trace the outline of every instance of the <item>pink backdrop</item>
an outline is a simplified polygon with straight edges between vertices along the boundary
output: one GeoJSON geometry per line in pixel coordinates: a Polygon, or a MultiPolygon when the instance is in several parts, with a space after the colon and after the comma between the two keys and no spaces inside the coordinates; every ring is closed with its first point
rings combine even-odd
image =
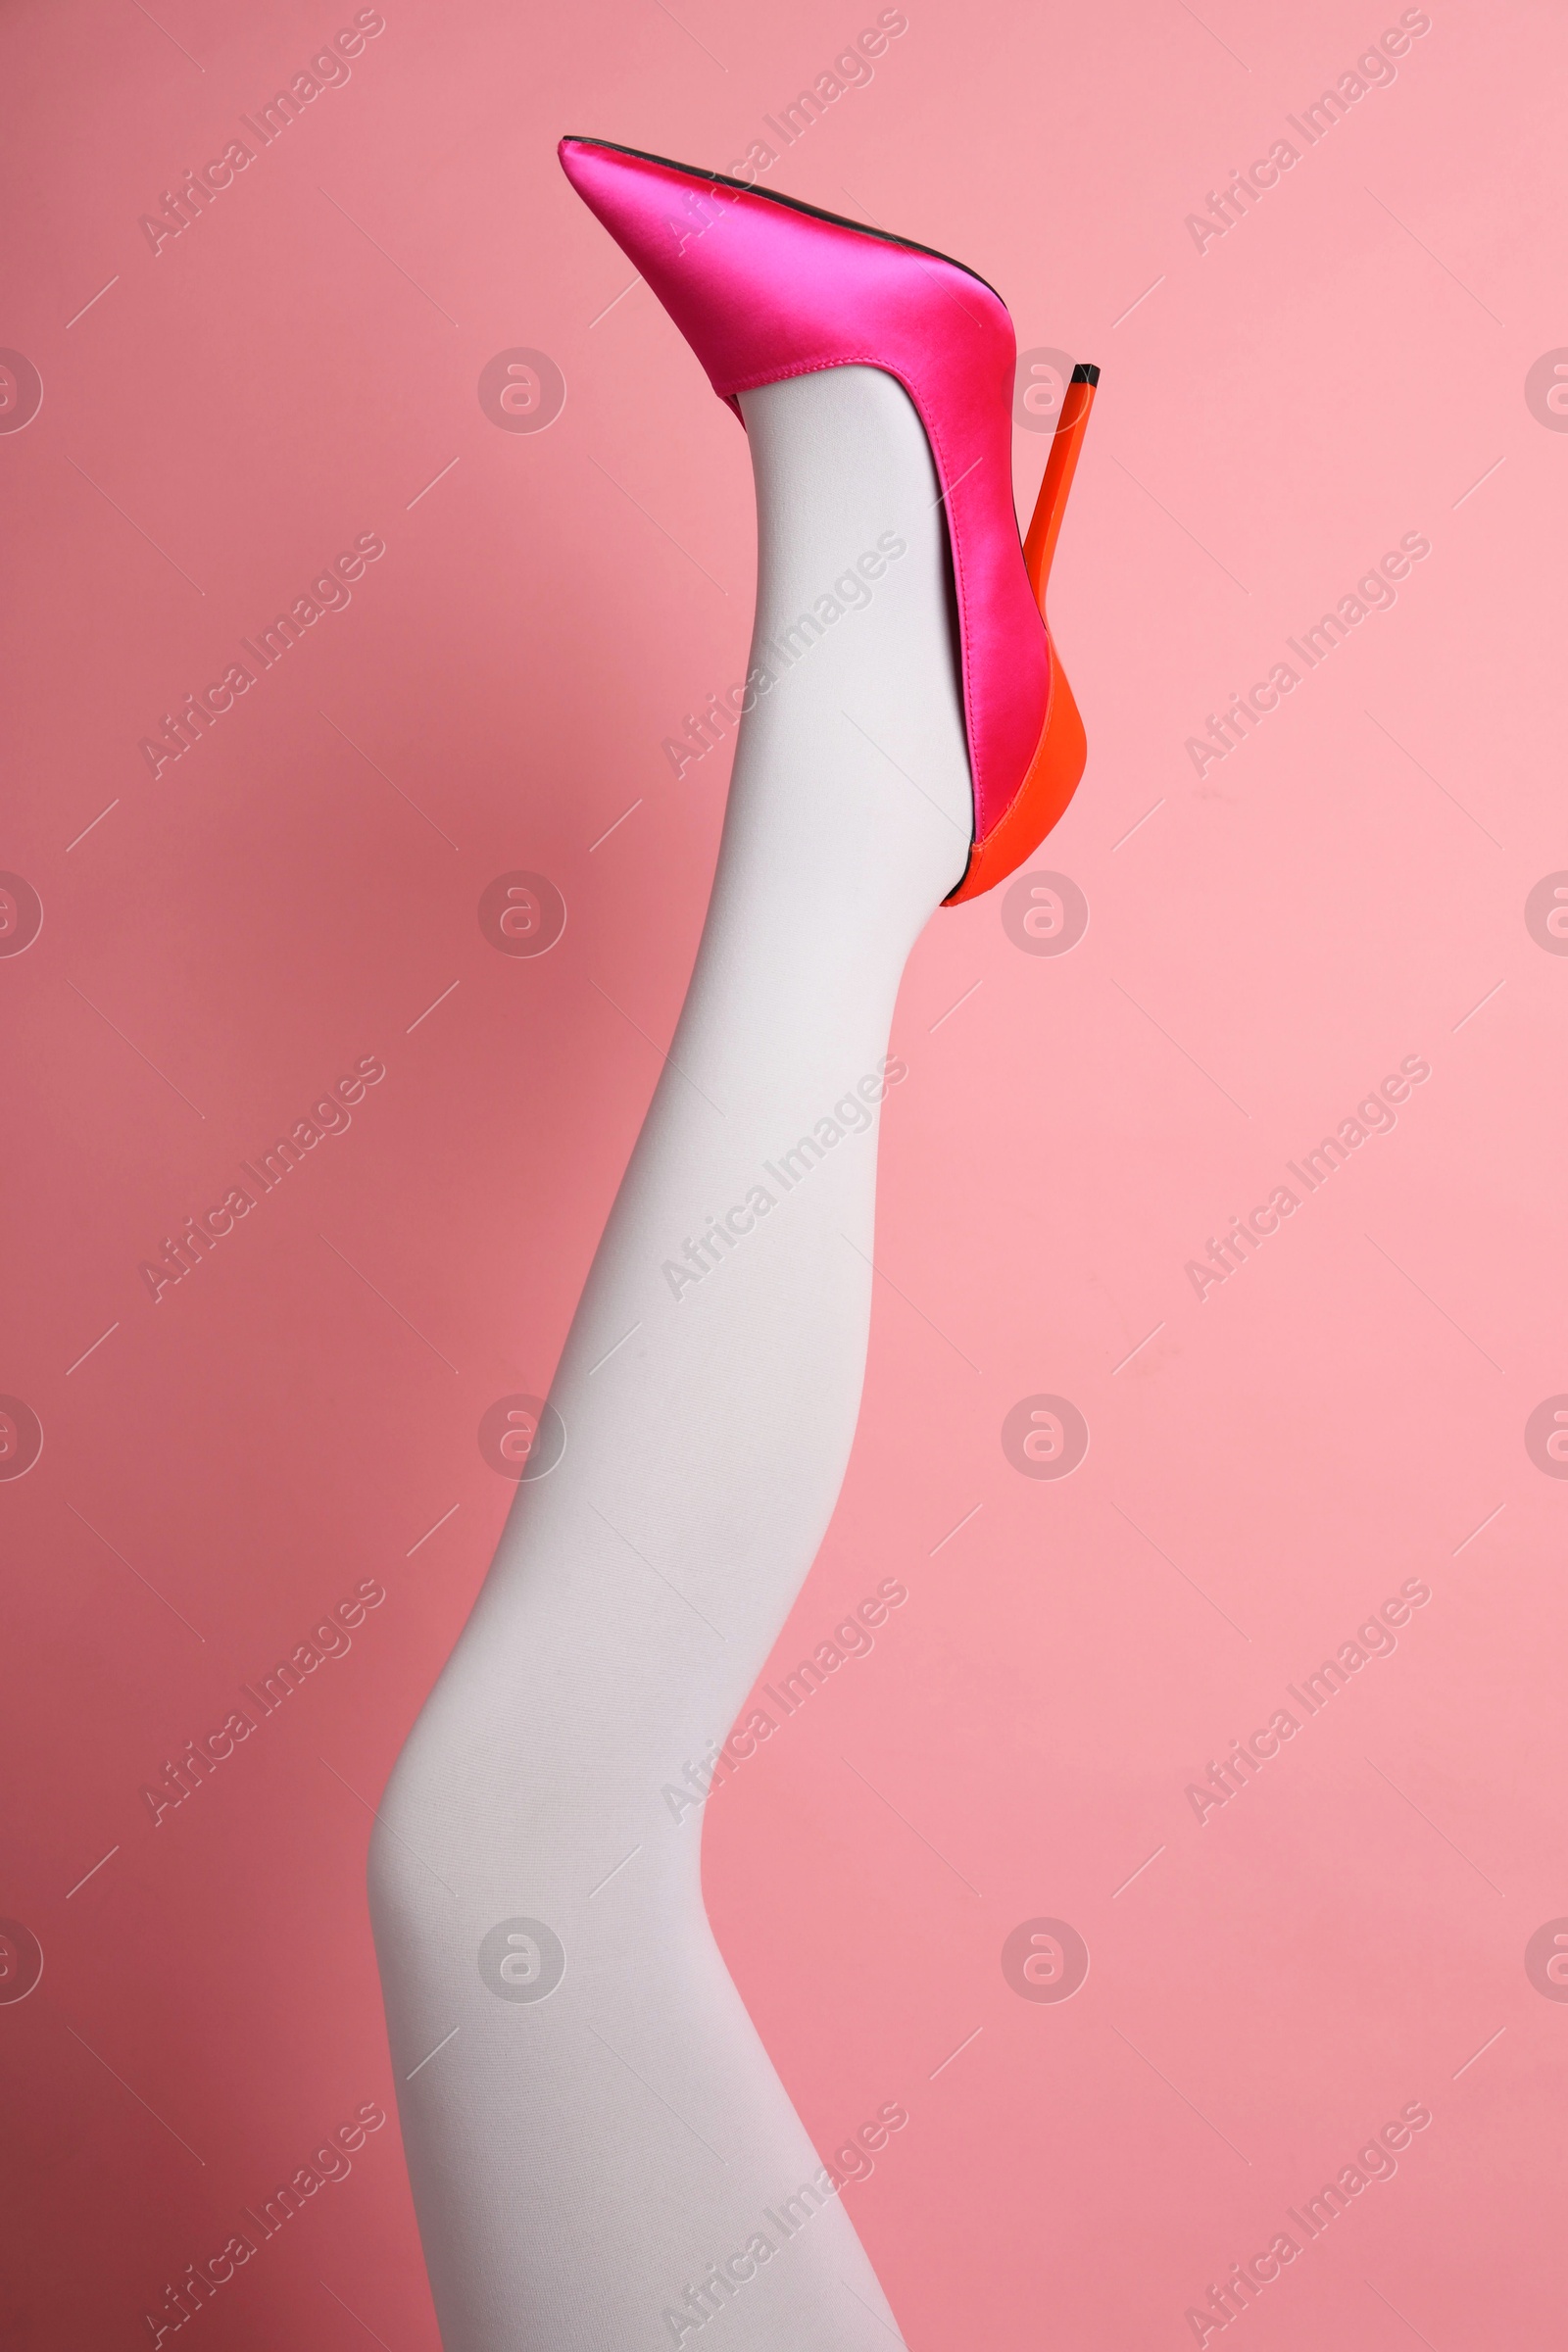
{"type": "MultiPolygon", "coordinates": [[[[766,129],[878,12],[713,6],[221,8],[212,0],[15,0],[2,34],[9,254],[0,411],[11,683],[0,979],[11,1055],[0,1512],[6,1559],[0,1990],[9,2344],[67,2352],[149,2342],[144,2317],[344,2120],[394,2101],[362,1886],[369,1806],[478,1586],[510,1496],[475,1434],[497,1396],[545,1386],[677,1011],[711,874],[728,752],[673,772],[662,741],[743,670],[754,558],[745,441],[554,162],[566,128],[725,168],[758,139],[783,149],[766,184],[957,254],[1005,293],[1024,346],[1097,359],[1105,372],[1060,557],[1053,615],[1092,739],[1087,782],[1035,867],[1069,878],[1027,931],[1000,894],[934,921],[910,963],[894,1039],[910,1071],[886,1107],[877,1311],[862,1424],[840,1513],[772,1666],[786,1672],[889,1577],[909,1595],[708,1807],[706,1872],[715,1925],[784,2076],[825,2152],[893,2098],[911,2120],[848,2196],[911,2345],[1155,2347],[1230,2335],[1184,2315],[1283,2232],[1299,2242],[1246,2314],[1253,2352],[1539,2342],[1563,2310],[1564,1863],[1562,1281],[1560,647],[1564,24],[1544,5],[1392,7],[907,5],[906,26],[788,148],[766,129]],[[178,1806],[142,1794],[358,1587],[381,1592],[350,1637],[178,1806]],[[157,1299],[140,1268],[359,1065],[353,1110],[157,1299]],[[516,868],[551,878],[568,921],[544,958],[498,954],[478,901],[516,868]],[[1090,1439],[1070,1477],[1021,1475],[1003,1423],[1037,1396],[1069,1399],[1090,1439]],[[241,649],[359,542],[361,568],[266,670],[241,649]],[[264,144],[257,113],[344,28],[352,62],[264,144]],[[1279,663],[1298,679],[1220,758],[1188,746],[1279,663]],[[1220,1281],[1186,1269],[1282,1187],[1297,1200],[1220,1281]],[[173,234],[166,199],[237,139],[253,154],[173,234]],[[1290,164],[1219,228],[1209,200],[1284,140],[1290,164]],[[139,748],[209,685],[209,722],[176,760],[139,748]],[[1356,587],[1403,539],[1428,547],[1388,591],[1356,587]],[[1313,2235],[1290,2214],[1341,2177],[1344,2209],[1313,2235]],[[1342,1133],[1312,1190],[1288,1165],[1342,1133]]],[[[436,2346],[394,2121],[193,2322],[211,2352],[436,2346]]],[[[1047,441],[1017,431],[1018,488],[1032,499],[1047,441]]]]}

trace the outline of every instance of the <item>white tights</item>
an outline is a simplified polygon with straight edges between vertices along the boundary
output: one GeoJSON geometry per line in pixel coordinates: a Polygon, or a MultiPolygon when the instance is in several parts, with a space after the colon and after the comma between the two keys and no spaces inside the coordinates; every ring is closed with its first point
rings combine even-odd
{"type": "Polygon", "coordinates": [[[373,1918],[412,2184],[446,2352],[640,2352],[711,2338],[719,2352],[887,2352],[891,2315],[862,2248],[737,1995],[707,1925],[699,1881],[699,1812],[675,1813],[663,1790],[728,1735],[810,1567],[839,1494],[859,1406],[870,1302],[877,1110],[894,1003],[909,948],[966,862],[971,793],[947,593],[945,529],[930,452],[911,403],[890,375],[847,367],[742,396],[760,501],[760,576],[753,661],[774,676],[743,722],[711,905],[671,1052],[594,1262],[551,1396],[566,1444],[549,1474],[524,1480],[475,1608],[394,1770],[370,1856],[373,1918]]]}

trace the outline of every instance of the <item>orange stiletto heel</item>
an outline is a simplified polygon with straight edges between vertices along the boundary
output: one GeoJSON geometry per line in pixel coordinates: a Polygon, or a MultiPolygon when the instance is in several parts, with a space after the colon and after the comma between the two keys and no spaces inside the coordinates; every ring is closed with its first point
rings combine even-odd
{"type": "Polygon", "coordinates": [[[1040,744],[1014,802],[989,837],[975,846],[964,878],[944,904],[956,905],[981,894],[1021,865],[1058,821],[1083,775],[1087,758],[1086,733],[1046,617],[1046,594],[1050,571],[1100,374],[1098,365],[1077,365],[1064,398],[1024,546],[1025,570],[1047,630],[1051,682],[1040,744]]]}

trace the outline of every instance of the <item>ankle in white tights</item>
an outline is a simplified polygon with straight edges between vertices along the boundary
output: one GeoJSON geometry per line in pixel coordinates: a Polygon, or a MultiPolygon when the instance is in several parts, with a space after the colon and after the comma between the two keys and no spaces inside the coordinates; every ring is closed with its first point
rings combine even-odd
{"type": "Polygon", "coordinates": [[[743,721],[711,905],[679,1028],[575,1316],[552,1394],[566,1448],[549,1475],[523,1482],[476,1606],[393,1772],[370,1854],[371,1904],[410,2174],[446,2352],[637,2352],[711,2338],[722,2352],[886,2352],[892,2316],[858,2240],[732,1985],[703,1912],[696,1817],[677,1820],[662,1791],[729,1733],[808,1574],[839,1494],[859,1405],[870,1303],[877,1099],[898,984],[913,940],[963,870],[970,832],[969,771],[949,612],[946,537],[931,454],[911,402],[890,375],[847,367],[743,394],[760,513],[753,706],[743,721]]]}

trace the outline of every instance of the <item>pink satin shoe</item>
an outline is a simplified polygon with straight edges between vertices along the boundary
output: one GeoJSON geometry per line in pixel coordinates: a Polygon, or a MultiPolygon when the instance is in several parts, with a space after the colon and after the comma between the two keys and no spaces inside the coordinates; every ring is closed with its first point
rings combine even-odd
{"type": "Polygon", "coordinates": [[[1082,775],[1087,750],[1083,727],[1044,619],[1045,584],[1100,370],[1079,366],[1065,398],[1027,540],[1021,547],[1011,488],[1010,419],[1016,353],[1010,317],[992,287],[946,256],[733,179],[599,141],[565,137],[559,151],[567,177],[660,298],[705,367],[714,389],[740,416],[738,393],[791,376],[855,364],[889,371],[913,400],[930,442],[946,508],[957,602],[973,801],[973,835],[966,871],[947,904],[976,897],[1021,865],[1058,820],[1082,775]]]}

